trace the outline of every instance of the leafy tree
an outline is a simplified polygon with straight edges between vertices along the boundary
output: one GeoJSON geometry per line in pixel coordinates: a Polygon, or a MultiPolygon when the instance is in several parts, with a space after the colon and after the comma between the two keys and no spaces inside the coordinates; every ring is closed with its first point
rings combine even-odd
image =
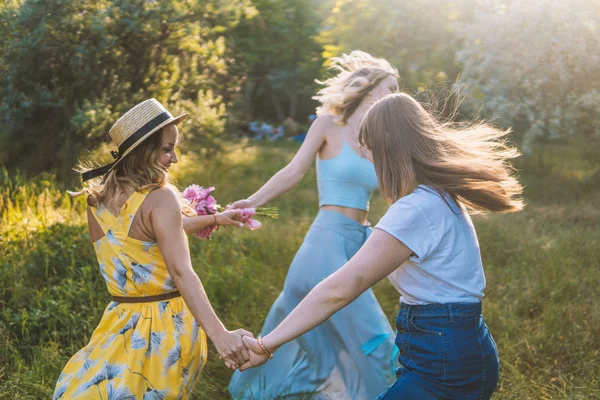
{"type": "Polygon", "coordinates": [[[7,2],[0,17],[0,30],[13,32],[1,41],[4,49],[0,72],[6,79],[6,85],[0,88],[2,120],[0,163],[23,168],[32,172],[54,169],[65,173],[84,150],[94,148],[99,142],[106,141],[109,128],[119,115],[136,103],[150,97],[155,97],[174,112],[189,111],[194,117],[184,130],[203,146],[210,146],[222,131],[225,111],[239,89],[240,78],[230,74],[232,54],[228,39],[233,28],[243,19],[252,17],[256,12],[249,0],[204,0],[196,1],[174,0],[100,0],[91,2],[82,0],[27,0],[7,2]]]}
{"type": "Polygon", "coordinates": [[[246,72],[247,76],[243,89],[243,113],[248,119],[261,118],[283,120],[289,116],[296,118],[313,112],[316,104],[310,99],[315,93],[317,86],[314,81],[318,76],[322,63],[321,54],[322,48],[316,39],[321,27],[322,21],[319,3],[315,0],[252,0],[259,14],[255,18],[242,21],[233,32],[237,50],[238,67],[246,72]]]}
{"type": "Polygon", "coordinates": [[[325,45],[325,56],[328,57],[358,49],[386,59],[399,70],[402,84],[406,89],[421,90],[429,89],[442,82],[453,82],[461,71],[454,59],[456,50],[459,44],[456,39],[456,21],[470,18],[472,6],[475,0],[448,1],[444,0],[416,0],[412,1],[394,0],[335,0],[320,39],[325,45]]]}
{"type": "Polygon", "coordinates": [[[464,43],[456,57],[463,67],[462,81],[478,100],[503,124],[516,126],[524,132],[523,143],[525,151],[530,151],[530,145],[535,138],[566,138],[579,135],[588,141],[600,139],[600,80],[600,36],[597,31],[600,27],[600,0],[573,0],[568,2],[535,0],[524,2],[514,0],[508,2],[481,0],[476,8],[474,18],[458,31],[464,43]]]}

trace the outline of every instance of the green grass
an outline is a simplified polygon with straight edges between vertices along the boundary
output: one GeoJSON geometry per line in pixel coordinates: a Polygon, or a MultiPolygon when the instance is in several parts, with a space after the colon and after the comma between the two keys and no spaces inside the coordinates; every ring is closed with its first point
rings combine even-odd
{"type": "MultiPolygon", "coordinates": [[[[493,215],[475,218],[487,279],[484,314],[499,347],[501,359],[501,378],[495,399],[600,399],[600,260],[600,167],[574,149],[563,146],[544,146],[532,158],[518,162],[526,188],[527,210],[513,215],[493,215]]],[[[46,399],[51,397],[56,379],[69,357],[85,344],[98,321],[109,297],[97,265],[83,217],[84,203],[82,198],[72,201],[50,175],[30,181],[0,173],[0,399],[46,399]]],[[[210,241],[190,240],[193,262],[219,315],[230,329],[242,327],[258,333],[272,303],[281,289],[287,269],[318,209],[314,170],[310,170],[299,187],[273,203],[280,208],[280,220],[265,220],[263,229],[253,232],[235,229],[220,230],[210,241]]],[[[224,204],[249,195],[293,156],[296,146],[290,143],[271,143],[236,148],[205,165],[193,155],[184,156],[175,172],[182,187],[193,182],[217,187],[216,198],[224,204]]],[[[208,363],[194,393],[194,399],[225,399],[230,372],[221,363],[211,346],[208,363]]],[[[376,286],[376,293],[387,315],[394,317],[399,296],[387,281],[376,286]]],[[[387,206],[377,195],[372,204],[371,221],[375,224],[387,206]]]]}

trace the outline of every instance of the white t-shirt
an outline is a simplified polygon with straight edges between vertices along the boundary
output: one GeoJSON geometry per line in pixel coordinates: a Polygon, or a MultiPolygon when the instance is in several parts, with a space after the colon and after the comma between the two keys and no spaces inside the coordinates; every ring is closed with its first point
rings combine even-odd
{"type": "Polygon", "coordinates": [[[443,199],[439,193],[429,186],[419,185],[412,193],[400,199],[393,204],[375,227],[384,231],[396,238],[415,253],[388,277],[401,296],[400,301],[406,304],[440,304],[458,302],[477,302],[482,300],[485,283],[484,274],[477,236],[469,214],[446,194],[443,199]]]}

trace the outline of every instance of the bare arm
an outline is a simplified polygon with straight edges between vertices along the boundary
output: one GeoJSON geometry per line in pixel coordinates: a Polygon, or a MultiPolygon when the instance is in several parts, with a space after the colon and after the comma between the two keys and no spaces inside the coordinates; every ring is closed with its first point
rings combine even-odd
{"type": "Polygon", "coordinates": [[[326,132],[332,125],[331,117],[318,117],[311,126],[303,143],[294,157],[289,164],[279,171],[265,184],[256,192],[245,200],[238,201],[232,204],[231,208],[259,207],[286,192],[298,184],[314,161],[315,156],[320,150],[326,139],[326,132]]]}
{"type": "Polygon", "coordinates": [[[182,223],[183,228],[186,234],[192,234],[200,231],[208,227],[215,225],[215,221],[213,215],[189,216],[185,216],[184,214],[182,223]]]}
{"type": "Polygon", "coordinates": [[[212,215],[190,216],[192,217],[183,216],[183,228],[186,234],[192,234],[200,231],[208,227],[215,225],[215,220],[218,225],[243,227],[244,225],[238,220],[240,215],[240,214],[234,210],[228,210],[223,212],[212,215]]]}
{"type": "Polygon", "coordinates": [[[157,200],[156,206],[152,209],[150,217],[155,236],[170,275],[175,281],[176,285],[189,309],[199,325],[203,328],[214,344],[222,358],[232,367],[241,365],[249,356],[241,340],[241,335],[250,333],[240,331],[232,332],[228,331],[217,316],[212,307],[201,282],[197,274],[193,271],[188,244],[183,228],[183,220],[180,206],[176,193],[166,187],[155,191],[157,200]]]}
{"type": "MultiPolygon", "coordinates": [[[[382,230],[376,229],[357,254],[340,269],[316,286],[286,318],[273,331],[263,338],[263,344],[270,352],[274,352],[282,345],[294,339],[319,325],[330,317],[336,312],[350,303],[370,287],[390,274],[411,255],[412,250],[392,236],[382,230]]],[[[240,369],[244,370],[261,364],[266,361],[266,357],[255,340],[245,338],[244,342],[251,351],[251,360],[240,369]]]]}

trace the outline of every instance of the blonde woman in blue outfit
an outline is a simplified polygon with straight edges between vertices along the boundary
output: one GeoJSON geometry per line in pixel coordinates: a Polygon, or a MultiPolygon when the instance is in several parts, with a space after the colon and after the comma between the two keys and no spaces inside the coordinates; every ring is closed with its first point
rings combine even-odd
{"type": "MultiPolygon", "coordinates": [[[[379,396],[380,400],[489,399],[497,386],[499,363],[496,346],[480,312],[485,282],[477,235],[468,212],[514,212],[524,207],[520,198],[522,187],[512,174],[508,161],[519,153],[505,143],[507,133],[482,124],[466,128],[438,123],[417,101],[405,94],[393,94],[382,99],[369,110],[361,125],[359,138],[366,158],[374,161],[382,195],[392,205],[382,218],[365,244],[350,261],[314,288],[278,327],[262,338],[243,340],[251,351],[250,360],[241,370],[264,363],[293,340],[347,309],[354,300],[380,280],[388,277],[400,294],[400,309],[396,321],[400,368],[396,371],[398,379],[379,396]]],[[[385,369],[371,371],[384,374],[385,369]]]]}
{"type": "MultiPolygon", "coordinates": [[[[375,58],[363,52],[355,51],[350,54],[332,60],[333,68],[339,71],[338,75],[324,82],[324,87],[316,97],[322,104],[302,146],[291,162],[248,199],[236,202],[232,206],[236,208],[261,206],[297,185],[316,158],[320,210],[295,257],[288,271],[283,290],[271,308],[262,330],[263,335],[267,334],[285,318],[316,285],[346,263],[361,247],[371,231],[368,226],[367,215],[371,195],[378,185],[374,165],[360,155],[358,139],[359,123],[370,104],[397,89],[398,73],[387,61],[375,58]]],[[[394,337],[392,328],[371,290],[367,290],[351,305],[311,332],[281,347],[272,362],[258,369],[242,373],[235,371],[229,386],[230,392],[235,399],[258,399],[263,400],[279,398],[294,399],[304,398],[343,399],[372,399],[394,380],[393,367],[394,337]]]]}

